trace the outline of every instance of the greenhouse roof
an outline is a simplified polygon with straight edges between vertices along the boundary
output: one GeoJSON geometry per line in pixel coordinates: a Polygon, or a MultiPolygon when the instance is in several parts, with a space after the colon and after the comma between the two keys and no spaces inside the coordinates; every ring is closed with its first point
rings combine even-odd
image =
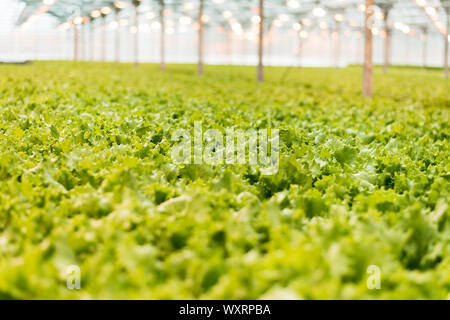
{"type": "MultiPolygon", "coordinates": [[[[298,28],[299,23],[306,26],[317,26],[323,29],[334,28],[342,24],[346,27],[362,28],[364,22],[363,13],[365,9],[364,0],[328,0],[324,1],[310,0],[264,0],[266,23],[267,28],[271,26],[279,28],[298,28]]],[[[446,15],[450,7],[450,0],[400,0],[394,1],[380,0],[376,2],[375,12],[376,22],[374,29],[375,33],[382,25],[386,10],[389,10],[389,24],[396,30],[414,35],[417,31],[432,30],[447,34],[446,15]]],[[[123,19],[130,18],[133,14],[132,1],[90,0],[22,0],[25,5],[23,10],[17,21],[17,25],[21,25],[34,22],[43,14],[49,14],[55,18],[55,26],[64,23],[69,27],[77,17],[85,17],[84,22],[92,19],[92,12],[97,12],[94,17],[98,15],[101,8],[109,7],[103,15],[108,19],[109,14],[118,6],[122,8],[120,14],[123,19]]],[[[258,0],[205,0],[205,5],[203,22],[208,26],[228,27],[237,32],[246,29],[251,28],[252,24],[258,23],[258,0]]],[[[163,15],[179,24],[193,24],[197,20],[199,0],[165,0],[165,10],[163,15]]],[[[139,12],[147,19],[158,19],[160,10],[160,0],[141,0],[139,8],[139,12]]]]}

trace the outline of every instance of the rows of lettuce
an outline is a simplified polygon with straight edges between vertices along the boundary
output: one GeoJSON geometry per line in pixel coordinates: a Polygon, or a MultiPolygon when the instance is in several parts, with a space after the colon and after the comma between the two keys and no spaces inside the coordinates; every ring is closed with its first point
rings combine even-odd
{"type": "Polygon", "coordinates": [[[166,73],[157,72],[154,65],[130,72],[129,66],[74,65],[52,62],[21,68],[3,66],[0,88],[0,298],[297,298],[450,298],[449,141],[449,86],[437,73],[412,70],[395,70],[378,82],[375,99],[369,101],[358,97],[359,70],[351,68],[337,71],[313,69],[293,70],[284,79],[285,69],[270,69],[268,82],[260,86],[252,83],[253,69],[210,67],[207,77],[194,78],[190,66],[174,66],[166,73]],[[280,162],[278,175],[262,176],[259,168],[246,165],[213,166],[176,164],[171,157],[172,133],[180,128],[190,130],[198,120],[206,127],[224,131],[228,128],[251,129],[275,128],[280,130],[280,162]],[[71,291],[66,288],[67,268],[77,264],[81,270],[81,290],[71,291]],[[381,271],[381,290],[370,290],[367,285],[369,266],[377,266],[381,271]]]}

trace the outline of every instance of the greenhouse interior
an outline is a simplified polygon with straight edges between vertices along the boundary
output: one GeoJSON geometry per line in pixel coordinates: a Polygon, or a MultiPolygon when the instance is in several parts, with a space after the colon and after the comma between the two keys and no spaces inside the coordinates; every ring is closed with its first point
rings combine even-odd
{"type": "MultiPolygon", "coordinates": [[[[17,300],[118,300],[450,300],[450,84],[449,80],[450,0],[1,0],[0,5],[0,283],[0,300],[17,300]]],[[[175,316],[189,310],[174,308],[175,316]]]]}
{"type": "MultiPolygon", "coordinates": [[[[198,34],[201,25],[203,32],[203,53],[205,64],[220,64],[256,65],[258,61],[258,39],[260,19],[258,1],[240,1],[220,0],[197,2],[171,0],[159,1],[126,1],[32,0],[26,1],[2,1],[1,55],[3,59],[73,60],[90,61],[132,61],[153,62],[194,63],[198,61],[198,34]],[[161,42],[164,48],[162,53],[161,42]]],[[[365,1],[345,0],[318,1],[314,0],[270,0],[265,4],[263,25],[264,29],[265,63],[269,65],[344,66],[363,62],[364,50],[365,1]]],[[[380,64],[386,62],[395,64],[440,67],[444,65],[445,39],[448,35],[448,1],[431,0],[403,1],[387,1],[375,1],[372,26],[374,41],[374,62],[380,64]]]]}

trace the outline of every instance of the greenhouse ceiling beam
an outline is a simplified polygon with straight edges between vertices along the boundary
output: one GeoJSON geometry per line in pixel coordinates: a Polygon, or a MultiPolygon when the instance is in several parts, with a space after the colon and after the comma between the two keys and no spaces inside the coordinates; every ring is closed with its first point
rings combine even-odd
{"type": "MultiPolygon", "coordinates": [[[[280,14],[288,15],[290,20],[298,20],[298,15],[309,15],[313,21],[326,21],[330,27],[336,23],[332,13],[338,10],[342,10],[346,21],[362,21],[363,12],[357,7],[364,3],[360,0],[353,0],[345,1],[337,0],[331,1],[301,0],[265,0],[265,23],[264,28],[269,29],[275,20],[279,19],[280,14]],[[323,7],[327,13],[324,17],[316,17],[312,11],[317,7],[323,7]]],[[[251,18],[257,14],[258,0],[226,0],[224,4],[218,4],[211,1],[205,1],[203,10],[205,15],[209,16],[209,21],[203,23],[205,27],[214,25],[229,28],[229,19],[223,17],[223,11],[232,11],[232,17],[245,29],[251,26],[251,18]]],[[[114,7],[114,0],[55,0],[53,4],[46,13],[56,18],[60,23],[73,20],[77,16],[89,17],[91,12],[105,6],[114,7]]],[[[193,21],[197,20],[196,13],[198,8],[199,0],[182,1],[178,0],[166,0],[165,4],[168,10],[172,11],[172,17],[189,16],[193,21]],[[185,10],[185,3],[191,3],[191,10],[185,10]]],[[[420,18],[419,10],[411,10],[414,8],[419,9],[413,0],[397,0],[392,10],[397,17],[400,12],[401,16],[406,12],[406,18],[401,18],[409,24],[419,24],[423,22],[420,18]]],[[[43,0],[22,0],[26,5],[18,21],[19,25],[25,22],[43,4],[43,0]]],[[[145,0],[140,11],[146,12],[150,9],[158,12],[155,17],[160,15],[158,8],[158,0],[145,0]]],[[[128,4],[122,16],[132,20],[133,14],[131,0],[122,0],[128,4]]],[[[384,0],[379,0],[374,3],[381,6],[386,3],[392,3],[392,1],[384,0]]],[[[436,4],[430,0],[426,3],[436,4]]]]}

